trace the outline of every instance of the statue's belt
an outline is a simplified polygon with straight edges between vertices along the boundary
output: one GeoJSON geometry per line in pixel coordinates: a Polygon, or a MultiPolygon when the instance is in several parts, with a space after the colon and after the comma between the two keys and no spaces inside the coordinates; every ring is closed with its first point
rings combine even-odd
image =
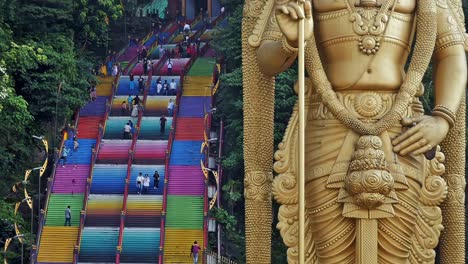
{"type": "MultiPolygon", "coordinates": [[[[371,91],[359,92],[353,92],[337,92],[336,94],[338,99],[347,110],[353,115],[362,120],[365,120],[369,122],[374,122],[380,119],[391,109],[395,102],[397,93],[395,92],[375,92],[371,91]]],[[[318,95],[311,94],[310,101],[309,120],[334,120],[336,119],[326,106],[318,95]]],[[[405,113],[406,118],[407,117],[422,115],[424,112],[422,105],[418,98],[415,97],[405,113]]]]}

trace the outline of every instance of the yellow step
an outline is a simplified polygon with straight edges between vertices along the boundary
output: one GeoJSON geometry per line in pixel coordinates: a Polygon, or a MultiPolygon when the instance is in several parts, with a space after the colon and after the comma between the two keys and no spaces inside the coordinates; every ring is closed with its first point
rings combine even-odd
{"type": "Polygon", "coordinates": [[[76,243],[78,232],[78,227],[66,227],[48,226],[44,226],[42,231],[42,235],[39,249],[38,262],[50,262],[69,263],[73,263],[73,254],[74,246],[76,243]]]}
{"type": "Polygon", "coordinates": [[[211,92],[212,78],[210,77],[201,76],[197,76],[193,77],[187,77],[184,81],[184,87],[183,96],[211,96],[211,92]]]}
{"type": "Polygon", "coordinates": [[[165,230],[164,253],[164,263],[194,263],[190,256],[190,250],[193,243],[195,240],[199,244],[202,249],[199,254],[201,257],[204,243],[203,238],[203,230],[173,229],[169,228],[165,230]]]}
{"type": "Polygon", "coordinates": [[[97,97],[98,96],[110,96],[112,92],[112,83],[114,79],[114,77],[99,77],[98,80],[98,84],[96,88],[97,97]]]}

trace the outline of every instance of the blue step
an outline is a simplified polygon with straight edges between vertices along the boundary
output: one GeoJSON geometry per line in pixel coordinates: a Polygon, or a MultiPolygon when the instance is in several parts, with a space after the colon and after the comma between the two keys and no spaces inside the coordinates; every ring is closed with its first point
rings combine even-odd
{"type": "Polygon", "coordinates": [[[175,140],[173,143],[171,155],[170,160],[170,165],[189,165],[193,166],[200,165],[200,160],[204,160],[204,155],[200,153],[202,141],[181,141],[175,140]]]}
{"type": "Polygon", "coordinates": [[[125,186],[125,180],[127,176],[127,164],[119,165],[96,164],[93,170],[93,173],[91,187],[91,194],[123,194],[125,186]]]}

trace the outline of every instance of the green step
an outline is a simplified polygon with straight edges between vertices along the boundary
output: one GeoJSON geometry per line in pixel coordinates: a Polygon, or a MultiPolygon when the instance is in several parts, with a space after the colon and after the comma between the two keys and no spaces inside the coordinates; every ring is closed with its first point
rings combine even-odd
{"type": "Polygon", "coordinates": [[[188,74],[188,76],[212,76],[214,68],[215,64],[216,66],[215,59],[213,58],[205,58],[201,57],[203,58],[198,58],[192,66],[188,74]]]}
{"type": "Polygon", "coordinates": [[[204,204],[204,200],[202,196],[186,196],[168,195],[167,200],[166,228],[191,229],[203,229],[203,219],[204,217],[203,212],[204,204]]]}
{"type": "Polygon", "coordinates": [[[80,219],[80,213],[82,209],[84,196],[83,194],[51,194],[49,198],[49,202],[47,211],[46,222],[46,226],[63,226],[65,221],[65,210],[69,205],[72,211],[71,224],[73,226],[78,226],[80,219]]]}

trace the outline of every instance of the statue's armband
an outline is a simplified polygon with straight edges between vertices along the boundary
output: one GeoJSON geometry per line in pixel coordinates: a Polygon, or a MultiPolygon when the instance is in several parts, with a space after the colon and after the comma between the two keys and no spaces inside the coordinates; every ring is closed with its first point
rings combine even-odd
{"type": "Polygon", "coordinates": [[[464,21],[463,12],[461,2],[461,0],[441,0],[437,2],[437,37],[435,49],[434,53],[437,53],[448,47],[456,45],[461,45],[466,47],[467,41],[467,37],[466,32],[463,21],[464,21]]]}

